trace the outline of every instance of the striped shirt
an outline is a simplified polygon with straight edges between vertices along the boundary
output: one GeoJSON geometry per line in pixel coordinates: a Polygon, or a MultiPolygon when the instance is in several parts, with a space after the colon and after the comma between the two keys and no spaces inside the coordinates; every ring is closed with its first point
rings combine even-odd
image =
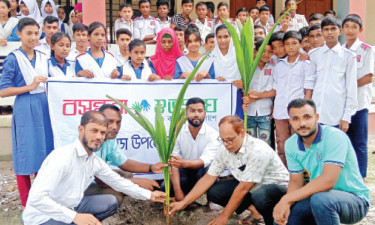
{"type": "Polygon", "coordinates": [[[177,14],[173,16],[171,20],[171,23],[176,24],[177,26],[179,25],[183,25],[181,26],[187,27],[192,20],[191,21],[190,16],[187,22],[182,14],[177,14]]]}

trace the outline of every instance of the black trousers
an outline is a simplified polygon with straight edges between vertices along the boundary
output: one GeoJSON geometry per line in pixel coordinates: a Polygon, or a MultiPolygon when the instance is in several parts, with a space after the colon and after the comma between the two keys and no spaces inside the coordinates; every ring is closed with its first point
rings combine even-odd
{"type": "MultiPolygon", "coordinates": [[[[248,209],[252,205],[256,206],[255,207],[263,217],[266,224],[271,225],[273,224],[273,209],[275,205],[279,202],[281,198],[286,192],[286,186],[274,184],[267,185],[263,185],[252,193],[247,193],[244,197],[242,202],[236,210],[236,214],[241,214],[244,210],[248,209]]],[[[224,207],[227,205],[235,189],[239,183],[239,181],[235,179],[232,179],[219,182],[215,184],[208,190],[207,195],[208,201],[218,204],[224,207]]]]}

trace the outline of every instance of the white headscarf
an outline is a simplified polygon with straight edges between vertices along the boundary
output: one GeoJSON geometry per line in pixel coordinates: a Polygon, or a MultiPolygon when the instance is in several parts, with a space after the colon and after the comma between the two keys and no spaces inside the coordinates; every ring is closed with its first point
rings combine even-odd
{"type": "Polygon", "coordinates": [[[214,64],[215,75],[217,79],[217,77],[222,77],[228,80],[241,80],[241,76],[238,69],[235,49],[232,40],[232,38],[229,45],[228,53],[224,56],[219,48],[218,44],[215,37],[215,47],[213,51],[211,52],[210,56],[213,60],[214,64]]]}
{"type": "Polygon", "coordinates": [[[57,14],[55,2],[52,0],[42,0],[41,7],[41,14],[43,19],[47,17],[48,16],[53,16],[57,18],[58,18],[58,15],[57,14]],[[52,7],[53,11],[52,14],[47,14],[44,9],[46,4],[49,3],[50,3],[52,7]]]}
{"type": "Polygon", "coordinates": [[[73,25],[74,25],[71,19],[71,16],[74,12],[74,8],[69,14],[68,30],[69,31],[66,31],[71,39],[73,38],[73,25]]]}
{"type": "Polygon", "coordinates": [[[27,7],[29,11],[29,15],[24,15],[20,10],[20,13],[18,17],[16,18],[21,19],[27,17],[34,19],[40,26],[43,24],[43,19],[41,16],[36,0],[20,0],[19,3],[20,5],[22,1],[27,7]]]}

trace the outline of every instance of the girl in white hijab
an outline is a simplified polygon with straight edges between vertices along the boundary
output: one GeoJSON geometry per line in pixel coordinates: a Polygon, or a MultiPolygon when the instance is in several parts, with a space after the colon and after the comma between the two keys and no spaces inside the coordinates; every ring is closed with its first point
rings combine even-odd
{"type": "Polygon", "coordinates": [[[14,18],[15,17],[10,17],[10,5],[9,1],[5,0],[0,0],[0,8],[4,8],[7,10],[1,10],[0,13],[0,47],[2,47],[6,46],[8,41],[18,41],[19,39],[16,33],[17,29],[18,19],[14,18]]]}
{"type": "Polygon", "coordinates": [[[20,15],[16,18],[21,19],[25,17],[28,17],[34,19],[39,25],[41,29],[43,25],[43,19],[41,16],[36,0],[21,0],[19,5],[20,7],[20,15]]]}
{"type": "Polygon", "coordinates": [[[68,30],[67,32],[69,36],[71,39],[72,41],[73,39],[73,25],[78,22],[78,19],[75,14],[74,10],[72,10],[69,15],[68,30]]]}
{"type": "Polygon", "coordinates": [[[47,17],[48,16],[53,16],[57,18],[58,18],[55,2],[52,0],[42,0],[41,5],[41,14],[43,19],[47,17]]]}
{"type": "Polygon", "coordinates": [[[64,22],[64,21],[66,17],[64,7],[60,5],[56,5],[56,6],[55,10],[56,8],[58,19],[59,17],[59,22],[60,32],[64,33],[68,33],[69,26],[65,23],[64,22]],[[61,13],[61,17],[60,15],[61,13]]]}

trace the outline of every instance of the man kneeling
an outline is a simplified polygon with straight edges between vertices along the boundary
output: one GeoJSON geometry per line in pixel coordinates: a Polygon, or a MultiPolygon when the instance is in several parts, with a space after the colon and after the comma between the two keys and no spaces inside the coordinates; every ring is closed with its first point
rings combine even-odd
{"type": "Polygon", "coordinates": [[[210,224],[225,224],[234,211],[239,214],[250,207],[253,204],[262,215],[267,225],[273,224],[272,212],[274,206],[286,192],[286,188],[289,178],[287,171],[277,154],[272,150],[266,142],[252,137],[245,132],[243,120],[236,116],[225,116],[219,123],[219,132],[221,141],[225,145],[221,146],[215,159],[212,163],[208,171],[197,183],[192,190],[182,201],[171,204],[171,214],[173,215],[176,211],[184,209],[187,205],[194,201],[202,195],[208,190],[207,195],[208,200],[225,207],[221,214],[213,220],[210,224]],[[231,172],[235,179],[223,181],[214,184],[218,176],[227,168],[231,172]]]}
{"type": "Polygon", "coordinates": [[[118,204],[116,198],[112,195],[97,195],[84,197],[84,192],[94,179],[94,176],[99,178],[115,190],[123,193],[138,199],[156,201],[162,202],[165,197],[165,193],[156,191],[152,192],[142,188],[128,180],[122,177],[111,169],[105,162],[94,154],[95,151],[99,150],[105,138],[108,124],[108,120],[101,112],[89,111],[82,115],[80,126],[78,127],[79,133],[79,137],[73,144],[62,147],[55,150],[45,159],[31,188],[30,193],[23,216],[25,225],[34,224],[92,224],[99,225],[101,221],[117,212],[118,204]]]}

